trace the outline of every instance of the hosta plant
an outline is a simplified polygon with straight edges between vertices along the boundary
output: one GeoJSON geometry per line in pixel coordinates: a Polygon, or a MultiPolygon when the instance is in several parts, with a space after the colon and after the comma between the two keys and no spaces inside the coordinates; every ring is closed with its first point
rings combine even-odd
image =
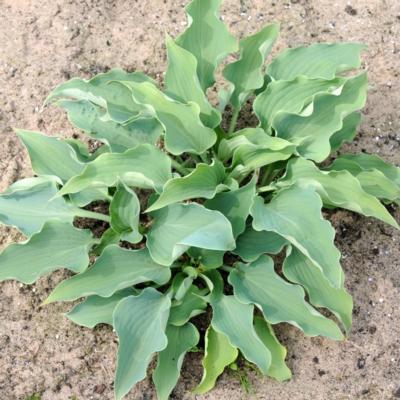
{"type": "Polygon", "coordinates": [[[398,226],[384,205],[400,200],[400,170],[372,154],[342,154],[334,159],[329,156],[355,137],[367,93],[367,74],[347,71],[358,69],[363,45],[355,43],[322,43],[286,50],[265,66],[265,61],[279,33],[275,23],[237,42],[217,15],[221,0],[194,0],[187,8],[189,27],[176,39],[166,36],[168,64],[163,85],[142,73],[114,69],[87,80],[75,78],[57,87],[46,100],[65,109],[72,124],[96,140],[96,150],[89,151],[87,145],[75,139],[65,140],[21,129],[16,132],[28,151],[35,176],[15,182],[0,196],[0,219],[4,224],[16,227],[28,238],[23,242],[9,245],[0,255],[0,280],[14,279],[27,284],[61,267],[74,273],[55,287],[44,303],[81,300],[66,316],[73,322],[91,328],[101,323],[112,325],[119,339],[115,386],[115,399],[122,399],[136,383],[144,378],[154,354],[157,360],[152,375],[159,399],[167,399],[177,382],[185,353],[204,348],[203,377],[193,392],[201,394],[211,389],[226,366],[233,364],[239,355],[258,367],[262,374],[284,381],[292,375],[285,363],[286,351],[274,333],[274,325],[286,321],[310,336],[320,335],[340,341],[351,328],[352,299],[345,289],[339,251],[334,244],[335,230],[323,216],[323,209],[342,208],[398,226]],[[226,84],[220,86],[218,108],[207,99],[208,88],[215,87],[215,71],[227,54],[238,54],[235,60],[220,68],[226,84]],[[251,104],[259,125],[237,129],[238,116],[244,104],[251,104]]]}

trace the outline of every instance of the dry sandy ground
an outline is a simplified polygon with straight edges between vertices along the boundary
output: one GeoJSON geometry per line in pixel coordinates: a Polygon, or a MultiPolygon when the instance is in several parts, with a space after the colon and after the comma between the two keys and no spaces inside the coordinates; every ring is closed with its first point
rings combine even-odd
{"type": "MultiPolygon", "coordinates": [[[[73,132],[61,110],[41,108],[45,96],[57,84],[72,76],[86,77],[114,66],[143,70],[156,77],[165,70],[166,58],[162,43],[165,31],[174,35],[185,26],[183,4],[168,0],[57,0],[50,2],[42,0],[0,0],[0,187],[1,191],[15,180],[31,174],[27,155],[13,135],[11,127],[41,130],[51,135],[70,136],[73,132]]],[[[197,399],[241,399],[296,400],[393,399],[400,396],[400,234],[380,223],[340,211],[331,215],[338,232],[337,243],[343,253],[343,264],[347,278],[346,284],[355,299],[354,327],[347,342],[337,343],[318,338],[305,338],[297,331],[284,324],[279,330],[279,337],[288,347],[288,362],[294,373],[293,379],[284,385],[248,372],[251,393],[247,394],[236,373],[228,372],[220,379],[214,391],[197,399]]],[[[59,273],[43,279],[35,285],[23,287],[10,281],[0,286],[0,400],[28,399],[37,392],[43,400],[92,399],[111,400],[116,342],[111,329],[103,326],[92,331],[75,326],[60,314],[68,309],[61,304],[40,308],[40,304],[63,275],[59,273]]],[[[385,159],[400,164],[400,80],[400,3],[396,0],[360,0],[349,3],[345,0],[240,0],[229,0],[224,4],[223,14],[232,31],[240,36],[255,30],[270,21],[280,21],[282,30],[277,49],[313,42],[348,40],[366,42],[370,48],[364,59],[371,83],[370,95],[359,137],[349,150],[378,152],[385,159]]],[[[183,376],[174,394],[174,399],[193,399],[190,391],[201,376],[200,354],[194,354],[185,362],[183,376]]],[[[146,379],[127,399],[155,399],[150,381],[146,379]]],[[[16,231],[2,228],[0,234],[2,246],[18,238],[16,231]]]]}

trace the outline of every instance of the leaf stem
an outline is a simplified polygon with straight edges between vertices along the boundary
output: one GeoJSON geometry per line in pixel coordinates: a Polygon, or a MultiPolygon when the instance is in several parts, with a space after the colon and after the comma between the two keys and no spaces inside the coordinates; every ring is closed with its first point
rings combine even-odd
{"type": "Polygon", "coordinates": [[[207,152],[206,152],[199,154],[199,155],[203,163],[208,164],[209,162],[209,161],[208,157],[207,152]]]}
{"type": "Polygon", "coordinates": [[[219,268],[224,271],[229,273],[235,269],[236,268],[232,267],[229,266],[224,265],[219,268]]]}
{"type": "Polygon", "coordinates": [[[177,161],[171,158],[171,163],[173,168],[183,175],[185,175],[189,173],[189,171],[178,163],[177,161]]]}
{"type": "Polygon", "coordinates": [[[235,129],[237,122],[240,110],[239,108],[235,108],[233,111],[232,117],[229,128],[228,133],[229,134],[233,133],[235,129]]]}
{"type": "Polygon", "coordinates": [[[74,212],[74,215],[78,217],[88,218],[93,219],[95,219],[107,222],[109,223],[111,220],[109,215],[107,215],[91,211],[83,209],[77,208],[76,208],[74,212]]]}
{"type": "Polygon", "coordinates": [[[269,182],[269,180],[272,174],[273,170],[273,163],[266,166],[268,167],[265,168],[263,176],[261,181],[260,186],[266,186],[269,182]]]}

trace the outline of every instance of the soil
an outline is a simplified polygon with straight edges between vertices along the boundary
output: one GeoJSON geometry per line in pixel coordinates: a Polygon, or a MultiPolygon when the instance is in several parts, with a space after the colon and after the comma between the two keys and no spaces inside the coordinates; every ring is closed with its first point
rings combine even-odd
{"type": "MultiPolygon", "coordinates": [[[[116,66],[131,70],[141,69],[160,80],[167,64],[163,40],[165,32],[175,35],[186,25],[183,3],[166,0],[57,0],[50,2],[42,0],[0,0],[0,191],[19,178],[32,175],[27,155],[12,131],[12,127],[21,127],[64,137],[78,134],[66,121],[65,115],[59,109],[42,107],[45,97],[55,85],[73,76],[87,77],[116,66]]],[[[343,264],[346,274],[346,286],[354,297],[355,308],[353,330],[345,342],[334,342],[319,338],[306,338],[297,330],[282,323],[277,335],[288,348],[288,363],[293,372],[293,380],[281,384],[248,370],[240,376],[235,372],[226,372],[211,393],[195,398],[202,399],[334,400],[354,399],[367,400],[394,399],[400,397],[400,264],[399,233],[381,223],[343,211],[337,211],[330,216],[338,232],[337,244],[343,253],[343,264]]],[[[0,398],[6,400],[22,399],[65,400],[111,399],[115,362],[116,340],[111,328],[104,326],[91,330],[72,325],[62,314],[70,307],[66,305],[39,306],[50,291],[67,273],[58,272],[28,287],[9,281],[0,285],[0,398]]],[[[362,41],[370,46],[364,57],[364,66],[369,72],[370,88],[368,104],[357,140],[345,150],[375,152],[390,161],[400,165],[400,3],[395,0],[286,0],[226,0],[221,13],[232,31],[239,36],[253,32],[269,21],[281,22],[281,37],[275,50],[320,41],[362,41]]],[[[184,362],[183,375],[172,399],[194,399],[191,390],[201,377],[200,353],[193,353],[184,362]]],[[[146,379],[128,395],[127,399],[156,399],[150,379],[146,379]]],[[[22,237],[13,229],[1,228],[0,241],[2,247],[22,237]]],[[[399,210],[393,210],[395,217],[400,220],[399,210]]]]}

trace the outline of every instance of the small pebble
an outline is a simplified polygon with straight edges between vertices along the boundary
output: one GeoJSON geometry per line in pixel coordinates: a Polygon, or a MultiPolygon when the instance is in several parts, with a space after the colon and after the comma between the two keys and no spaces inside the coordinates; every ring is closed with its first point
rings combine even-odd
{"type": "Polygon", "coordinates": [[[365,365],[366,362],[364,358],[359,358],[357,362],[357,366],[359,369],[363,369],[365,366],[365,365]]]}

